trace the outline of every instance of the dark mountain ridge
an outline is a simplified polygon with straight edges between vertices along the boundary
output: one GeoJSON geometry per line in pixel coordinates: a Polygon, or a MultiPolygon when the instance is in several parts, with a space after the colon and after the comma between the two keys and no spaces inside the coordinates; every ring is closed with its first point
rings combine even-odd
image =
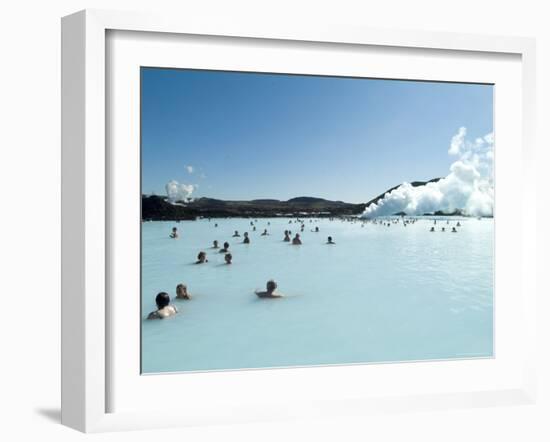
{"type": "MultiPolygon", "coordinates": [[[[303,196],[292,198],[286,201],[273,199],[235,200],[224,200],[202,197],[186,202],[169,203],[165,197],[154,195],[142,195],[142,220],[192,220],[202,217],[280,217],[313,216],[328,217],[360,215],[369,205],[378,203],[388,193],[398,188],[401,185],[397,185],[380,194],[366,203],[357,204],[340,201],[333,201],[315,197],[303,196]]],[[[414,187],[422,186],[428,183],[440,181],[441,177],[426,181],[416,181],[409,183],[414,187]]],[[[439,216],[458,214],[463,214],[459,209],[451,213],[445,213],[441,211],[424,215],[439,216]]],[[[403,211],[395,214],[399,216],[407,216],[403,211]]]]}

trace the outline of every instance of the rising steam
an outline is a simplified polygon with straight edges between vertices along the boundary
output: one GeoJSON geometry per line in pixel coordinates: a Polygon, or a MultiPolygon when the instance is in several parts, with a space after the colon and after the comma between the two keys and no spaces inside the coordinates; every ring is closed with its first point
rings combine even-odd
{"type": "Polygon", "coordinates": [[[419,215],[441,211],[448,213],[460,210],[466,215],[475,216],[492,216],[494,201],[493,162],[494,152],[494,139],[493,132],[473,141],[466,140],[467,128],[461,127],[456,135],[452,139],[448,151],[449,155],[459,157],[451,165],[449,174],[437,182],[432,182],[422,186],[414,187],[409,183],[405,182],[396,189],[386,194],[378,203],[369,205],[361,216],[366,218],[391,215],[400,212],[404,212],[408,215],[419,215]]]}
{"type": "Polygon", "coordinates": [[[172,180],[167,183],[165,187],[168,201],[174,203],[183,201],[184,202],[188,200],[191,196],[197,186],[192,184],[187,184],[181,183],[181,185],[178,181],[172,180]]]}

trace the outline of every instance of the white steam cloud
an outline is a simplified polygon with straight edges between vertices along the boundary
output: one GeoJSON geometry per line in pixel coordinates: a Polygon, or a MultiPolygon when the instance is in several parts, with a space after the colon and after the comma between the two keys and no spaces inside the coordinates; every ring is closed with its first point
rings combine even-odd
{"type": "Polygon", "coordinates": [[[465,127],[461,127],[457,134],[453,136],[448,150],[449,154],[458,158],[450,167],[450,173],[439,181],[416,187],[406,182],[384,196],[378,203],[369,205],[361,216],[366,218],[392,215],[399,212],[404,212],[408,215],[419,215],[441,211],[450,213],[460,209],[465,215],[476,216],[492,216],[494,201],[493,162],[494,154],[494,137],[492,132],[472,142],[466,139],[467,131],[465,127]]]}
{"type": "Polygon", "coordinates": [[[165,187],[168,201],[174,203],[178,201],[185,201],[190,198],[192,194],[198,186],[197,185],[180,183],[174,180],[169,181],[165,187]]]}

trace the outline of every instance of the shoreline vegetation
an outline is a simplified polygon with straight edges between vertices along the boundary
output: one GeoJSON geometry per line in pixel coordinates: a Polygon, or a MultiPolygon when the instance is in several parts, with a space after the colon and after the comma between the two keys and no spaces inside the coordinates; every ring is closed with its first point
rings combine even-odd
{"type": "MultiPolygon", "coordinates": [[[[244,217],[263,218],[290,217],[336,217],[359,216],[370,204],[375,204],[387,194],[400,186],[395,186],[365,203],[349,203],[341,201],[334,201],[312,197],[299,197],[284,201],[275,199],[235,200],[224,200],[202,197],[189,201],[169,202],[165,196],[153,195],[141,195],[141,212],[143,221],[175,221],[194,220],[202,218],[240,218],[244,217]]],[[[466,216],[463,211],[458,209],[451,212],[437,211],[433,213],[425,213],[424,216],[466,216]]],[[[437,182],[441,178],[436,178],[429,181],[415,181],[410,184],[414,187],[422,186],[430,182],[437,182]]],[[[404,212],[397,212],[391,216],[410,216],[404,212]]]]}

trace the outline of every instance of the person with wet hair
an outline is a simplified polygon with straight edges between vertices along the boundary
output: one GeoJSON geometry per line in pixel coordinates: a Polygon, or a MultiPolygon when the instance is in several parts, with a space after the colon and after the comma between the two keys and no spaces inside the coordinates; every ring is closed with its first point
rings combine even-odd
{"type": "Polygon", "coordinates": [[[291,241],[290,232],[291,231],[285,230],[284,233],[284,237],[283,241],[288,242],[290,242],[291,241]]]}
{"type": "Polygon", "coordinates": [[[232,254],[230,253],[226,253],[224,257],[225,263],[228,264],[232,264],[232,254]]]}
{"type": "Polygon", "coordinates": [[[224,248],[220,249],[220,252],[218,253],[228,253],[229,245],[229,243],[228,242],[224,242],[223,247],[224,248]]]}
{"type": "Polygon", "coordinates": [[[327,244],[335,244],[335,242],[333,242],[333,240],[332,236],[328,236],[327,240],[327,244]]]}
{"type": "Polygon", "coordinates": [[[169,236],[173,239],[177,239],[179,238],[179,234],[177,228],[173,226],[172,231],[169,236]]]}
{"type": "Polygon", "coordinates": [[[266,284],[266,290],[264,291],[255,291],[255,294],[260,298],[279,298],[283,296],[282,294],[274,292],[277,288],[277,283],[273,280],[269,280],[266,284]]]}
{"type": "Polygon", "coordinates": [[[240,235],[238,231],[236,230],[235,229],[233,236],[234,237],[240,237],[240,235]]]}
{"type": "Polygon", "coordinates": [[[200,251],[198,254],[196,264],[202,264],[208,262],[206,254],[204,251],[200,251]]]}
{"type": "Polygon", "coordinates": [[[164,292],[161,292],[156,295],[155,301],[157,306],[157,310],[150,313],[147,318],[148,320],[155,319],[163,319],[168,317],[173,316],[178,313],[176,307],[170,304],[170,298],[168,294],[164,292]]]}
{"type": "Polygon", "coordinates": [[[177,285],[176,290],[176,299],[190,300],[191,299],[191,295],[189,294],[187,290],[187,286],[181,283],[177,285]]]}
{"type": "Polygon", "coordinates": [[[213,243],[213,244],[212,248],[214,249],[218,249],[219,247],[219,245],[218,240],[214,240],[213,243]]]}
{"type": "Polygon", "coordinates": [[[248,235],[248,232],[245,232],[244,235],[243,243],[245,244],[249,244],[250,243],[250,239],[248,235]]]}
{"type": "Polygon", "coordinates": [[[264,229],[264,231],[261,235],[261,236],[265,236],[269,235],[268,231],[266,230],[268,229],[264,229]]]}
{"type": "Polygon", "coordinates": [[[292,245],[301,245],[302,243],[301,238],[300,240],[300,236],[297,232],[295,235],[295,236],[292,241],[292,245]]]}

